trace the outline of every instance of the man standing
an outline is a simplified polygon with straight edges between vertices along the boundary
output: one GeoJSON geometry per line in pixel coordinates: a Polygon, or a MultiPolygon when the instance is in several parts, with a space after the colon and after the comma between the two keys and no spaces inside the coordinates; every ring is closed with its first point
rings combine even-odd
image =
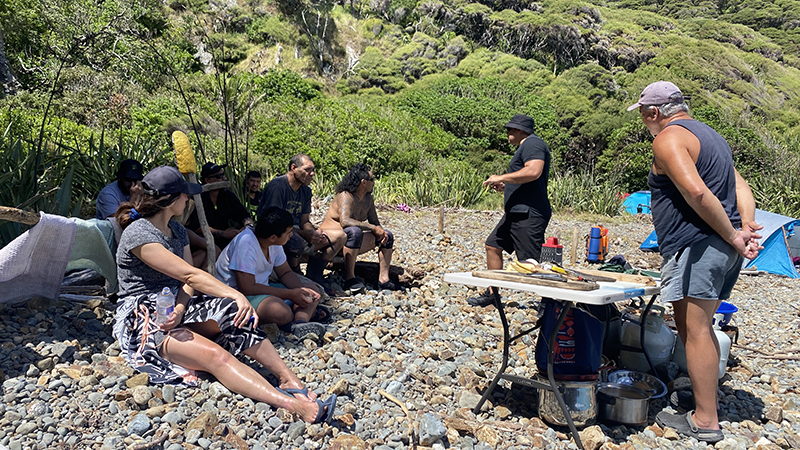
{"type": "MultiPolygon", "coordinates": [[[[287,173],[271,180],[264,190],[258,210],[259,215],[271,207],[276,207],[286,210],[293,216],[294,228],[292,236],[284,246],[284,250],[289,266],[296,272],[300,272],[300,259],[304,252],[311,254],[306,271],[306,276],[313,281],[323,286],[328,294],[333,294],[330,288],[323,280],[323,272],[328,262],[332,260],[338,250],[334,251],[333,245],[335,240],[321,232],[310,222],[311,202],[312,193],[309,186],[315,174],[315,165],[309,156],[304,154],[297,154],[290,159],[287,173]]],[[[345,236],[342,234],[337,236],[339,248],[344,244],[345,236]]]]}
{"type": "Polygon", "coordinates": [[[253,220],[257,220],[257,210],[262,196],[261,187],[262,178],[260,172],[254,170],[247,173],[245,180],[244,190],[245,200],[245,205],[253,220]]]}
{"type": "Polygon", "coordinates": [[[133,159],[126,159],[120,163],[116,176],[116,181],[105,186],[98,195],[96,203],[96,219],[102,220],[114,215],[120,204],[127,201],[131,201],[131,196],[135,202],[142,195],[141,181],[143,178],[143,169],[141,163],[133,159]]]}
{"type": "Polygon", "coordinates": [[[651,84],[644,89],[637,103],[629,107],[629,111],[638,108],[644,124],[655,138],[652,145],[654,158],[648,180],[652,194],[651,209],[662,258],[661,299],[672,303],[677,328],[686,348],[687,366],[693,389],[696,409],[685,414],[659,413],[655,419],[660,426],[673,428],[681,434],[709,443],[720,441],[724,437],[719,427],[716,398],[720,355],[719,346],[711,325],[713,316],[721,300],[728,299],[742,264],[742,257],[755,258],[759,249],[757,230],[761,228],[754,220],[755,204],[750,187],[734,168],[731,150],[726,140],[710,127],[691,118],[682,93],[672,82],[660,81],[651,84]]]}
{"type": "MultiPolygon", "coordinates": [[[[503,268],[503,249],[509,254],[515,252],[518,260],[532,259],[539,260],[544,237],[552,212],[547,193],[547,185],[550,162],[550,151],[545,142],[534,134],[534,119],[522,114],[516,114],[506,125],[509,143],[517,148],[510,162],[508,173],[501,175],[492,175],[483,184],[499,192],[504,192],[504,215],[485,242],[487,269],[498,270],[503,268]]],[[[486,306],[494,303],[493,293],[498,291],[493,286],[480,295],[468,298],[468,303],[474,306],[486,306]]]]}
{"type": "MultiPolygon", "coordinates": [[[[217,246],[223,248],[248,225],[254,224],[247,210],[241,203],[233,192],[228,189],[215,189],[201,194],[207,220],[217,246]]],[[[224,170],[227,165],[221,166],[211,162],[207,162],[203,166],[201,172],[201,183],[206,184],[228,180],[224,170]]],[[[191,214],[186,226],[190,230],[202,235],[196,208],[191,214]]]]}
{"type": "Polygon", "coordinates": [[[365,290],[364,286],[354,275],[356,256],[379,247],[379,290],[397,290],[401,288],[389,279],[389,271],[393,249],[394,238],[392,233],[381,226],[377,214],[372,193],[375,183],[373,174],[367,165],[360,163],[353,166],[336,188],[336,195],[319,229],[332,239],[334,253],[343,250],[345,269],[345,282],[344,289],[352,294],[365,290]]]}

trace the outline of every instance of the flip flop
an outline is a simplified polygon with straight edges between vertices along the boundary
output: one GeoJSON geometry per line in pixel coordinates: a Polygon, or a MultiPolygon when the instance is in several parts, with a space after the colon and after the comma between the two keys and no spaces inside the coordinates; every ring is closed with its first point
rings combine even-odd
{"type": "Polygon", "coordinates": [[[685,414],[675,414],[664,411],[659,412],[656,416],[656,423],[663,428],[668,427],[675,429],[679,433],[685,436],[694,438],[700,441],[705,441],[706,443],[713,444],[724,439],[724,433],[720,430],[704,429],[697,427],[692,418],[694,410],[690,410],[685,414]]]}
{"type": "Polygon", "coordinates": [[[309,398],[309,391],[307,387],[303,387],[302,389],[294,388],[288,388],[284,389],[276,386],[275,389],[286,396],[298,398],[294,394],[299,394],[309,398]]]}
{"type": "Polygon", "coordinates": [[[312,423],[314,424],[319,423],[328,423],[332,418],[334,413],[337,397],[334,393],[328,399],[324,401],[317,399],[316,402],[318,404],[319,408],[317,415],[312,423]]]}
{"type": "Polygon", "coordinates": [[[310,320],[312,322],[327,324],[332,321],[332,313],[330,309],[322,305],[318,305],[316,309],[314,314],[310,320]]]}

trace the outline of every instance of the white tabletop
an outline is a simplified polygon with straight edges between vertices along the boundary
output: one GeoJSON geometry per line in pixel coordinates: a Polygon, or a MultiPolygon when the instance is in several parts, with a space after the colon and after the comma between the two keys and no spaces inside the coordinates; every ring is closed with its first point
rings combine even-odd
{"type": "Polygon", "coordinates": [[[660,286],[647,286],[640,284],[625,282],[598,282],[599,289],[587,291],[575,290],[514,282],[475,277],[469,272],[460,273],[444,274],[444,281],[453,284],[462,284],[471,286],[484,287],[494,286],[533,293],[540,296],[586,304],[600,305],[612,303],[636,297],[660,294],[660,286]]]}

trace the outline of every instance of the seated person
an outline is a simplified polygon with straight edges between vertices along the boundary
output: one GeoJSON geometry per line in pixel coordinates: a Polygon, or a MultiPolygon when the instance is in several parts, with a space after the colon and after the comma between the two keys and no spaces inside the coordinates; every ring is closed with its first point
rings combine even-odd
{"type": "MultiPolygon", "coordinates": [[[[266,187],[258,210],[259,214],[271,207],[276,207],[286,210],[292,215],[294,228],[293,233],[289,240],[283,247],[290,267],[296,272],[300,273],[300,258],[307,250],[310,256],[306,270],[306,276],[323,287],[328,295],[334,295],[333,289],[323,280],[323,272],[329,261],[333,260],[338,250],[334,252],[332,238],[319,231],[310,221],[312,191],[309,187],[315,174],[315,165],[309,156],[301,153],[294,156],[290,159],[287,173],[271,180],[266,187]]],[[[340,242],[336,242],[340,249],[344,244],[344,233],[338,235],[340,242]]]]}
{"type": "Polygon", "coordinates": [[[369,167],[362,163],[353,166],[336,188],[336,194],[324,220],[320,226],[320,230],[330,237],[335,251],[342,250],[345,264],[345,290],[354,293],[364,290],[364,286],[354,275],[356,256],[379,247],[379,289],[397,290],[401,288],[389,279],[389,271],[393,249],[394,238],[391,232],[382,228],[378,218],[372,194],[374,186],[374,177],[369,167]],[[343,234],[346,238],[342,249],[339,237],[343,234]]]}
{"type": "MultiPolygon", "coordinates": [[[[206,218],[217,246],[223,248],[238,234],[243,230],[244,226],[254,223],[247,210],[241,203],[234,193],[227,189],[215,189],[201,194],[206,218]]],[[[209,162],[203,165],[201,172],[201,182],[205,184],[227,180],[224,170],[227,165],[220,166],[214,163],[209,162]]],[[[195,208],[187,222],[186,227],[202,236],[200,222],[195,208]]]]}
{"type": "Polygon", "coordinates": [[[131,159],[126,159],[120,163],[116,175],[116,181],[105,186],[99,193],[96,202],[96,219],[101,220],[114,216],[120,204],[131,200],[136,201],[141,195],[141,187],[140,182],[143,177],[143,170],[141,162],[131,159]]]}
{"type": "Polygon", "coordinates": [[[262,178],[260,172],[254,170],[247,173],[244,185],[244,192],[245,205],[253,220],[257,220],[257,211],[262,194],[261,187],[262,178]]]}
{"type": "MultiPolygon", "coordinates": [[[[192,256],[194,266],[204,270],[206,270],[208,263],[207,244],[204,237],[187,228],[186,230],[190,243],[190,249],[192,256]]],[[[219,255],[221,253],[221,249],[216,245],[215,255],[219,255]]]]}
{"type": "Polygon", "coordinates": [[[307,391],[297,377],[284,363],[264,333],[257,328],[259,319],[244,295],[205,272],[192,266],[188,240],[184,227],[171,218],[182,214],[190,195],[200,193],[200,185],[186,182],[178,170],[172,167],[162,166],[151,170],[143,180],[143,197],[135,203],[129,202],[121,205],[115,217],[124,230],[117,251],[118,277],[120,288],[118,305],[113,330],[124,358],[134,369],[149,374],[151,383],[164,383],[179,380],[191,385],[197,385],[196,371],[209,372],[231,391],[278,408],[286,408],[307,422],[329,421],[335,408],[335,395],[323,402],[307,391]],[[165,286],[177,293],[174,309],[163,324],[155,324],[156,306],[151,296],[160,292],[165,286]],[[236,358],[241,353],[259,362],[279,379],[279,391],[253,369],[236,358]]]}
{"type": "Polygon", "coordinates": [[[322,338],[325,331],[325,326],[311,321],[324,320],[330,317],[330,311],[319,305],[320,293],[316,284],[311,282],[303,283],[288,265],[282,247],[292,234],[292,216],[283,209],[272,207],[263,213],[254,228],[249,227],[235,237],[222,253],[216,263],[217,279],[245,294],[256,312],[261,322],[274,323],[280,326],[283,331],[290,331],[299,339],[311,332],[322,338]],[[269,279],[274,270],[283,286],[270,285],[269,279]]]}

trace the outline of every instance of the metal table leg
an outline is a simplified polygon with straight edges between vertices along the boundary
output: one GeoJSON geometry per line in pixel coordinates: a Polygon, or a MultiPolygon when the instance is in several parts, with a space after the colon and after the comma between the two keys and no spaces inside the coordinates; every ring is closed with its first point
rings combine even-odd
{"type": "Polygon", "coordinates": [[[579,449],[583,450],[582,442],[572,419],[568,408],[555,381],[553,371],[553,365],[555,354],[555,342],[558,332],[574,302],[560,301],[562,305],[562,310],[549,337],[549,349],[553,349],[548,354],[547,374],[549,383],[542,382],[512,375],[506,375],[505,371],[508,365],[509,348],[512,341],[533,330],[527,331],[511,339],[509,326],[499,292],[494,292],[495,305],[499,313],[503,329],[503,352],[502,363],[497,373],[477,404],[473,409],[473,414],[479,414],[482,406],[491,395],[496,387],[500,379],[505,379],[531,387],[548,389],[553,391],[566,420],[575,442],[579,449]]]}
{"type": "Polygon", "coordinates": [[[560,406],[576,444],[579,449],[583,450],[582,443],[578,432],[572,420],[571,415],[555,380],[553,370],[553,366],[556,349],[555,343],[558,332],[564,321],[570,309],[574,306],[574,302],[564,301],[559,301],[562,305],[562,310],[552,331],[549,337],[548,344],[551,351],[548,352],[547,371],[548,380],[551,388],[560,406]]]}
{"type": "Polygon", "coordinates": [[[503,350],[502,363],[496,375],[486,390],[477,404],[473,409],[473,414],[479,414],[481,408],[485,401],[489,398],[496,387],[499,381],[502,377],[508,364],[508,358],[510,343],[510,333],[508,323],[504,311],[504,307],[498,290],[493,292],[495,306],[498,310],[503,328],[503,350]]]}

